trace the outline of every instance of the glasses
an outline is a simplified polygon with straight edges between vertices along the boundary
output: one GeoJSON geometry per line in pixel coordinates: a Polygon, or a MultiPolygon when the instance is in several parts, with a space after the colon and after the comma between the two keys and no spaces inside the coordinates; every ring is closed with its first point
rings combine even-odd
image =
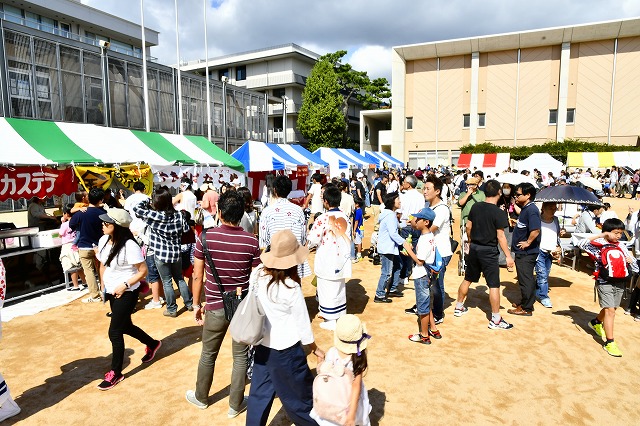
{"type": "Polygon", "coordinates": [[[104,226],[109,226],[114,224],[109,222],[103,221],[102,224],[104,226]]]}
{"type": "Polygon", "coordinates": [[[524,195],[523,193],[516,193],[513,195],[517,198],[524,195]]]}

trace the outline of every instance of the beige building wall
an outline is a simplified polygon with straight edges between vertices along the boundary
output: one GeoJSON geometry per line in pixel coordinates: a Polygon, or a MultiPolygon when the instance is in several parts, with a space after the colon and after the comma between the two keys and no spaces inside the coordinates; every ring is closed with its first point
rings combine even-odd
{"type": "Polygon", "coordinates": [[[619,39],[617,52],[615,82],[613,117],[611,133],[611,144],[635,144],[640,134],[640,56],[640,37],[632,37],[619,39]]]}
{"type": "Polygon", "coordinates": [[[601,142],[607,142],[613,65],[614,39],[594,42],[580,43],[578,47],[579,51],[579,57],[577,62],[578,70],[577,82],[578,86],[576,101],[576,109],[575,136],[584,139],[601,142]]]}
{"type": "Polygon", "coordinates": [[[549,108],[557,108],[557,83],[556,87],[556,103],[551,106],[549,101],[551,94],[550,87],[553,87],[553,83],[558,81],[558,74],[552,76],[553,65],[552,60],[552,47],[539,47],[528,49],[521,49],[521,55],[519,89],[517,140],[517,145],[526,145],[544,143],[550,138],[555,138],[555,126],[549,126],[548,122],[549,114],[549,108]]]}
{"type": "Polygon", "coordinates": [[[412,61],[407,63],[406,88],[406,117],[413,117],[413,131],[405,131],[405,145],[408,150],[415,150],[418,143],[418,149],[427,149],[426,145],[420,145],[429,142],[435,145],[436,135],[436,121],[437,59],[435,58],[426,60],[412,61]]]}
{"type": "Polygon", "coordinates": [[[486,71],[486,117],[487,123],[485,140],[502,145],[513,145],[516,106],[518,55],[517,49],[500,52],[491,52],[487,54],[488,60],[486,71]]]}
{"type": "Polygon", "coordinates": [[[458,148],[462,139],[463,117],[463,113],[468,113],[463,110],[465,71],[465,60],[464,56],[456,56],[450,57],[440,58],[438,109],[438,133],[439,145],[438,149],[442,149],[458,148]]]}

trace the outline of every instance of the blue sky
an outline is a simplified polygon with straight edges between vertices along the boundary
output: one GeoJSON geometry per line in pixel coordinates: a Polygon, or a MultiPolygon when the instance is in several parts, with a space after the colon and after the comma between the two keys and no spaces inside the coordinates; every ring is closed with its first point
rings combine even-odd
{"type": "MultiPolygon", "coordinates": [[[[371,77],[391,77],[391,47],[401,45],[559,26],[587,23],[624,18],[640,17],[640,0],[438,0],[434,1],[408,0],[209,0],[207,8],[209,48],[209,57],[224,55],[294,42],[319,54],[343,50],[348,50],[347,61],[357,69],[367,71],[371,77]]],[[[174,0],[144,0],[145,12],[145,25],[160,32],[159,47],[152,48],[152,54],[165,64],[176,64],[174,0]]],[[[204,0],[178,0],[180,33],[181,61],[187,61],[204,58],[204,0]]],[[[82,0],[83,3],[134,22],[140,23],[139,0],[82,0]]]]}

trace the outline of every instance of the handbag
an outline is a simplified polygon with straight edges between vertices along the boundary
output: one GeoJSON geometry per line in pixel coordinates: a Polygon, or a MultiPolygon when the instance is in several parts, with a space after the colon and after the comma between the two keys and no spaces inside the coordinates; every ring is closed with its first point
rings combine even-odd
{"type": "Polygon", "coordinates": [[[213,260],[210,255],[206,241],[206,231],[203,231],[201,238],[204,253],[212,274],[213,274],[222,297],[226,321],[231,321],[241,301],[246,297],[248,290],[238,286],[235,290],[225,291],[221,283],[221,281],[213,260]]]}
{"type": "Polygon", "coordinates": [[[200,207],[201,208],[196,208],[193,219],[196,225],[203,225],[203,224],[205,217],[204,213],[204,209],[200,207]]]}
{"type": "Polygon", "coordinates": [[[263,337],[263,330],[265,317],[265,313],[257,294],[257,280],[261,267],[258,267],[253,273],[253,278],[250,284],[248,296],[243,299],[230,323],[229,330],[233,340],[239,343],[255,346],[261,344],[263,337]]]}

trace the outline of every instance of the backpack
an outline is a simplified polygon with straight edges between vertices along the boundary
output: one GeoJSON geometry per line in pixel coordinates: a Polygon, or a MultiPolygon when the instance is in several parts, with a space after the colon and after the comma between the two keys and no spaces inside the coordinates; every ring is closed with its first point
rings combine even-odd
{"type": "Polygon", "coordinates": [[[438,274],[441,270],[444,264],[443,259],[438,250],[436,246],[435,249],[435,253],[434,262],[428,266],[434,274],[438,274]]]}
{"type": "Polygon", "coordinates": [[[349,357],[342,360],[338,358],[334,360],[327,359],[317,366],[317,375],[313,382],[313,409],[318,416],[333,423],[344,424],[347,418],[350,405],[352,388],[354,377],[353,372],[345,365],[352,359],[349,357]]]}
{"type": "Polygon", "coordinates": [[[617,245],[612,244],[604,244],[601,249],[601,258],[599,262],[598,278],[610,282],[618,282],[626,280],[630,275],[629,269],[624,251],[617,245]]]}

